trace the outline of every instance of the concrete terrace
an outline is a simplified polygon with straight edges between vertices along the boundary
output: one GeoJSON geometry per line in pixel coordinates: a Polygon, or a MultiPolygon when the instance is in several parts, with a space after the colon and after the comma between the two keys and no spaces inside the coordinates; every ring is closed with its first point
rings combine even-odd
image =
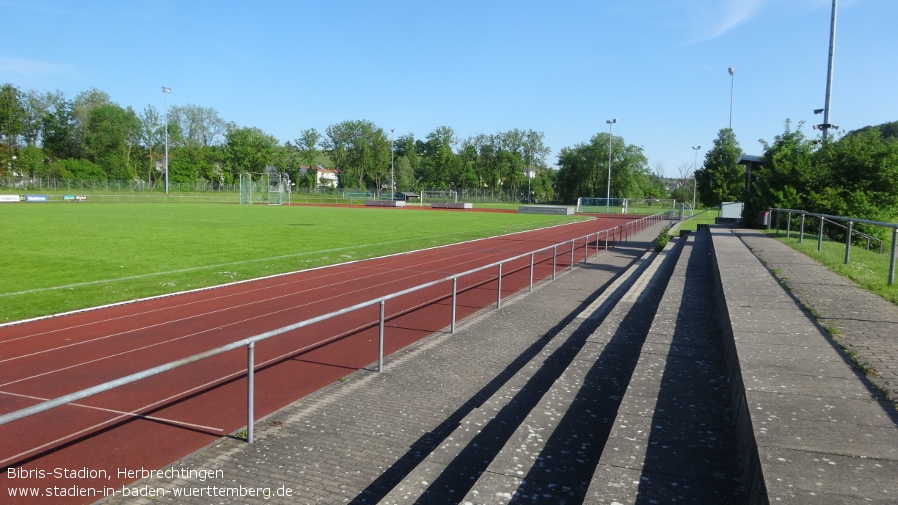
{"type": "Polygon", "coordinates": [[[714,227],[676,238],[658,255],[650,251],[658,226],[548,282],[503,302],[501,310],[488,309],[460,323],[455,334],[437,333],[387,358],[383,374],[361,369],[257,423],[254,445],[227,438],[172,464],[182,468],[222,470],[223,478],[205,482],[147,479],[133,485],[167,490],[165,497],[107,499],[103,503],[472,503],[587,503],[591,504],[732,503],[898,503],[898,412],[876,389],[890,390],[898,398],[898,307],[869,294],[761,232],[714,227]],[[248,497],[175,497],[174,488],[271,489],[270,499],[248,497]],[[839,328],[839,341],[877,369],[878,377],[859,374],[823,327],[839,328]],[[803,307],[811,307],[819,320],[813,319],[803,307]],[[772,271],[787,280],[788,291],[772,271]],[[292,496],[276,496],[288,488],[292,496]]]}

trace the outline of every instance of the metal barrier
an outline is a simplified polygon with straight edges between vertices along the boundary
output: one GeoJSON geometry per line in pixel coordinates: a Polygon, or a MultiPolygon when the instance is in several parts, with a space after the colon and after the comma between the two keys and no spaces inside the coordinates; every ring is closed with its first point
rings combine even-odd
{"type": "MultiPolygon", "coordinates": [[[[573,270],[577,245],[582,239],[584,250],[583,263],[589,260],[589,245],[594,244],[595,255],[598,254],[600,241],[604,238],[604,250],[608,250],[610,240],[613,248],[614,243],[625,241],[635,234],[663,220],[661,213],[630,222],[526,253],[497,262],[416,286],[266,332],[151,368],[0,416],[0,426],[12,422],[168,371],[242,347],[247,348],[247,416],[246,439],[249,444],[253,442],[254,406],[254,355],[255,343],[329,319],[379,304],[377,371],[383,372],[383,355],[385,307],[387,301],[443,283],[452,282],[450,333],[454,333],[456,324],[456,303],[458,292],[458,279],[487,269],[498,268],[498,279],[496,310],[501,309],[503,265],[511,262],[529,257],[530,280],[529,291],[533,291],[533,272],[536,254],[552,250],[553,258],[552,280],[556,279],[558,248],[570,246],[570,263],[569,270],[573,270]]],[[[335,338],[330,337],[311,345],[316,346],[328,343],[335,338]]]]}
{"type": "MultiPolygon", "coordinates": [[[[888,285],[893,285],[895,280],[896,248],[898,236],[898,224],[860,219],[843,216],[838,216],[808,212],[803,210],[785,209],[769,209],[771,213],[776,212],[776,226],[775,230],[778,236],[780,227],[780,215],[786,213],[786,235],[788,239],[791,235],[791,223],[793,214],[800,215],[799,243],[803,242],[805,223],[806,216],[816,217],[819,222],[817,236],[818,242],[817,251],[821,252],[822,248],[824,224],[828,222],[846,230],[845,251],[844,263],[848,264],[850,260],[852,237],[857,236],[866,240],[868,251],[872,240],[879,240],[881,253],[883,248],[883,241],[870,235],[853,230],[853,226],[855,223],[872,225],[892,229],[892,234],[890,252],[890,258],[888,278],[888,285]],[[835,221],[845,221],[847,225],[843,225],[835,221]]],[[[768,221],[767,226],[770,231],[772,222],[768,221]]]]}

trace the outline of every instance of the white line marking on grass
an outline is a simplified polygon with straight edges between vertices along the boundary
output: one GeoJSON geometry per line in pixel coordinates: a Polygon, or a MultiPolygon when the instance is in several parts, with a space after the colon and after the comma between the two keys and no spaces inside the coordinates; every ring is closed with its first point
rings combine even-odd
{"type": "MultiPolygon", "coordinates": [[[[0,298],[35,293],[102,284],[106,284],[137,279],[206,270],[239,265],[307,256],[319,256],[324,254],[350,250],[363,249],[368,246],[355,245],[339,248],[329,249],[246,260],[187,268],[174,270],[107,279],[103,279],[57,286],[30,289],[16,292],[0,293],[0,298]]],[[[422,236],[412,239],[404,239],[381,242],[377,245],[396,244],[404,242],[426,240],[433,237],[442,236],[460,235],[462,233],[446,233],[422,236]]],[[[487,239],[484,238],[435,247],[440,247],[487,239]]],[[[506,234],[513,234],[537,230],[524,230],[506,234]]],[[[511,228],[502,225],[502,229],[511,228]]],[[[482,230],[489,230],[494,228],[483,228],[482,230]]]]}

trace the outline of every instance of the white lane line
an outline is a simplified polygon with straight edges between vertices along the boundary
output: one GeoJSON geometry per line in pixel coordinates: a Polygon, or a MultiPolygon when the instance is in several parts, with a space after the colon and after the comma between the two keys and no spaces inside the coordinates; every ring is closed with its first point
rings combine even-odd
{"type": "Polygon", "coordinates": [[[0,461],[0,465],[4,465],[19,458],[58,444],[127,418],[139,417],[134,412],[147,410],[162,404],[187,395],[196,391],[221,382],[237,376],[245,374],[245,369],[241,371],[229,374],[195,387],[160,400],[135,409],[131,413],[118,415],[108,420],[93,425],[24,451],[0,461]]]}
{"type": "MultiPolygon", "coordinates": [[[[153,421],[158,421],[190,428],[197,428],[221,432],[225,429],[181,421],[173,419],[137,414],[136,411],[123,411],[77,403],[70,403],[66,405],[104,412],[153,421]]],[[[46,398],[30,395],[21,394],[7,391],[0,391],[0,394],[10,396],[29,399],[41,402],[50,400],[53,398],[46,398]]]]}
{"type": "MultiPolygon", "coordinates": [[[[251,293],[273,290],[300,283],[304,284],[321,279],[326,279],[330,276],[326,274],[321,276],[315,276],[247,290],[222,296],[217,296],[147,311],[133,313],[123,316],[93,321],[86,323],[60,328],[1,341],[0,345],[30,338],[107,323],[113,321],[135,318],[158,312],[181,309],[188,306],[215,302],[221,300],[238,297],[244,299],[251,293]]],[[[377,276],[379,274],[374,273],[366,276],[356,276],[351,279],[301,290],[273,297],[258,299],[246,303],[230,306],[229,308],[247,307],[259,304],[265,304],[271,301],[305,293],[338,286],[342,284],[355,284],[364,279],[377,276]]],[[[187,318],[182,318],[175,321],[184,321],[193,318],[198,318],[221,311],[220,309],[214,311],[197,313],[187,318]]],[[[445,262],[441,256],[421,264],[419,266],[445,262]]],[[[376,271],[386,268],[384,265],[380,267],[362,267],[376,271]]],[[[481,251],[472,249],[467,255],[479,255],[481,251]]],[[[400,279],[393,278],[392,281],[412,279],[420,274],[411,277],[400,279]]],[[[69,344],[69,346],[92,341],[96,339],[69,344]]],[[[362,291],[362,288],[355,291],[345,291],[344,294],[362,291]]],[[[144,328],[136,328],[128,331],[135,331],[144,328]]],[[[456,260],[464,255],[458,254],[456,260]]],[[[129,333],[123,332],[117,335],[129,333]]],[[[144,327],[149,328],[154,326],[144,327]]]]}

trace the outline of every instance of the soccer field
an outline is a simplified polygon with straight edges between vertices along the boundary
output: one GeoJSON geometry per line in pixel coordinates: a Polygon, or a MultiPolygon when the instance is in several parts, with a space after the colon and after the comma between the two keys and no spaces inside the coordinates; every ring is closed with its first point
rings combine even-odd
{"type": "Polygon", "coordinates": [[[193,204],[17,204],[0,204],[0,243],[4,244],[0,265],[0,323],[265,276],[544,227],[584,219],[576,216],[553,216],[511,213],[309,206],[256,206],[193,204]]]}

